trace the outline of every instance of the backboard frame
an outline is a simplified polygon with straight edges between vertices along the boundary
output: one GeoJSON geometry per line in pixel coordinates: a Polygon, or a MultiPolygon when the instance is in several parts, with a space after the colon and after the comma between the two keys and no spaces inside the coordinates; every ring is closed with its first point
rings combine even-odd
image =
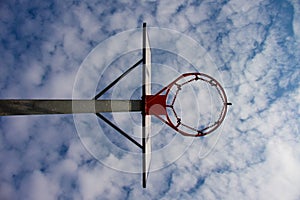
{"type": "Polygon", "coordinates": [[[142,116],[142,182],[143,188],[146,188],[147,181],[149,173],[149,171],[151,160],[151,116],[146,114],[146,97],[147,95],[151,95],[151,50],[149,42],[149,38],[148,36],[146,23],[143,23],[143,41],[142,43],[143,47],[142,52],[143,56],[142,79],[142,102],[144,106],[143,105],[142,116]]]}

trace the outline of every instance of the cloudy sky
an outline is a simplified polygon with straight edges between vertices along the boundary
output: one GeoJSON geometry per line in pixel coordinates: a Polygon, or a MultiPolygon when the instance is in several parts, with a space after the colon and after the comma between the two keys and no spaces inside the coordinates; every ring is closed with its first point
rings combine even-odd
{"type": "MultiPolygon", "coordinates": [[[[73,116],[69,115],[0,117],[0,199],[229,199],[300,199],[300,171],[299,119],[300,113],[300,4],[298,0],[252,1],[233,0],[221,1],[158,1],[154,0],[132,1],[42,1],[0,1],[0,99],[61,98],[92,98],[96,91],[104,87],[140,59],[141,29],[143,21],[148,23],[150,42],[153,47],[152,58],[153,91],[171,81],[181,73],[195,70],[212,75],[221,82],[226,91],[229,101],[233,103],[221,128],[207,137],[199,138],[186,138],[177,133],[153,118],[153,151],[152,168],[146,190],[141,187],[141,156],[138,148],[119,136],[116,132],[91,114],[73,116]]],[[[120,99],[140,98],[141,69],[137,69],[104,97],[120,99]]],[[[105,115],[138,140],[140,139],[140,113],[105,115]]],[[[186,101],[182,100],[180,105],[184,108],[186,101]]]]}

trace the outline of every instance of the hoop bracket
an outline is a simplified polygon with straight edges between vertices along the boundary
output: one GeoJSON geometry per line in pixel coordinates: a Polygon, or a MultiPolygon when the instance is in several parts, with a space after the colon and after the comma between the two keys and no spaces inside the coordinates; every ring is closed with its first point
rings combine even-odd
{"type": "Polygon", "coordinates": [[[148,115],[167,115],[166,106],[166,101],[167,95],[146,95],[145,102],[145,114],[148,115]]]}

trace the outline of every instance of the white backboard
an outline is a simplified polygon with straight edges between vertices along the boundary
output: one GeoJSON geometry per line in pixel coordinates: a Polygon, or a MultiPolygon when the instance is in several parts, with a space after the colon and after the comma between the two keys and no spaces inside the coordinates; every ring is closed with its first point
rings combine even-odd
{"type": "MultiPolygon", "coordinates": [[[[151,117],[152,116],[143,114],[142,129],[142,134],[143,156],[143,165],[142,169],[143,177],[143,186],[145,189],[147,181],[149,172],[149,171],[151,159],[151,135],[150,137],[151,131],[151,117]]],[[[151,95],[151,52],[148,35],[147,30],[146,23],[143,23],[143,76],[143,97],[145,100],[145,95],[151,95]]]]}

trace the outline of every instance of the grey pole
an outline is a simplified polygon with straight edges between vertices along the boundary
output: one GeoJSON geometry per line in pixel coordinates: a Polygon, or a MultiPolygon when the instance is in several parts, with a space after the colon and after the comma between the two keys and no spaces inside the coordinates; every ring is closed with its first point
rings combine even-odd
{"type": "Polygon", "coordinates": [[[60,100],[48,100],[28,99],[24,100],[16,99],[7,99],[5,100],[0,100],[0,116],[19,115],[33,115],[56,114],[64,114],[87,113],[112,112],[127,112],[142,111],[142,100],[68,100],[64,99],[60,100]]]}

